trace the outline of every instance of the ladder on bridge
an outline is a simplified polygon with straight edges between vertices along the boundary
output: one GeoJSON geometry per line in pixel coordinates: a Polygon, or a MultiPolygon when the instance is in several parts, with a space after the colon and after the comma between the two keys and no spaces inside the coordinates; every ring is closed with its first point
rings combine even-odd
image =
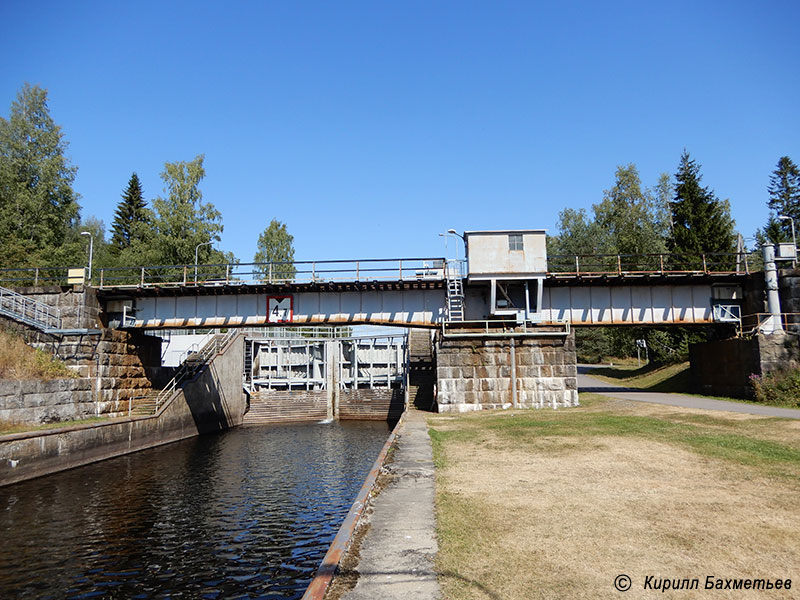
{"type": "Polygon", "coordinates": [[[451,270],[449,263],[446,272],[448,320],[460,322],[464,320],[464,300],[463,285],[459,270],[455,269],[451,270]]]}
{"type": "Polygon", "coordinates": [[[252,381],[253,348],[252,342],[245,338],[244,345],[244,358],[243,383],[243,387],[248,393],[251,391],[252,381]]]}
{"type": "Polygon", "coordinates": [[[61,316],[58,308],[18,293],[6,288],[0,287],[0,314],[7,317],[46,332],[61,330],[61,316]]]}

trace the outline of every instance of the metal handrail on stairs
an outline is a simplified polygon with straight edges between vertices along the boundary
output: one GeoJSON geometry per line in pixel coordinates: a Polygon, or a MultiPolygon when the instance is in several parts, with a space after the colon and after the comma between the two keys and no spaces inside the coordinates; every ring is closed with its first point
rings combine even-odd
{"type": "Polygon", "coordinates": [[[49,330],[56,330],[61,328],[61,316],[60,309],[35,299],[26,296],[6,288],[0,287],[0,314],[44,331],[49,330]]]}
{"type": "Polygon", "coordinates": [[[166,403],[186,380],[193,376],[203,367],[209,363],[212,357],[221,351],[238,332],[236,329],[230,329],[227,333],[215,335],[201,348],[196,352],[187,356],[185,361],[181,365],[173,378],[158,394],[155,399],[155,405],[153,409],[153,414],[157,413],[161,406],[166,403]]]}

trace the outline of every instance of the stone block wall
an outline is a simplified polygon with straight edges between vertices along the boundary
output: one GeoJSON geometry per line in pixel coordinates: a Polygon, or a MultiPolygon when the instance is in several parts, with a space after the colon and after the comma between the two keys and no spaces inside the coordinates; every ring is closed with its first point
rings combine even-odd
{"type": "Polygon", "coordinates": [[[60,309],[62,320],[62,329],[88,329],[100,327],[101,308],[93,287],[82,286],[42,286],[14,288],[17,292],[31,298],[60,309]]]}
{"type": "Polygon", "coordinates": [[[565,407],[578,405],[577,374],[574,332],[567,336],[525,337],[514,337],[515,364],[511,364],[511,338],[451,337],[439,337],[437,341],[436,363],[437,381],[437,403],[439,412],[463,412],[475,410],[503,408],[513,406],[512,379],[516,379],[516,398],[518,407],[565,407]]]}
{"type": "Polygon", "coordinates": [[[96,415],[96,405],[94,401],[94,394],[91,380],[84,378],[78,379],[58,379],[45,381],[33,380],[28,381],[14,380],[0,380],[0,420],[12,423],[49,423],[84,418],[96,415]]]}

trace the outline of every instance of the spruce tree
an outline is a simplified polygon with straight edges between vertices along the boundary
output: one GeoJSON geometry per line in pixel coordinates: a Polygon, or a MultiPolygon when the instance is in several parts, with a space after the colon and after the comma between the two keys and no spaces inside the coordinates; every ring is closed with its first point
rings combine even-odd
{"type": "Polygon", "coordinates": [[[111,241],[112,249],[116,254],[129,247],[141,238],[141,228],[150,223],[150,217],[146,202],[143,197],[143,192],[141,183],[136,172],[131,175],[128,185],[116,210],[112,228],[112,237],[111,241]]]}
{"type": "Polygon", "coordinates": [[[727,200],[719,200],[710,188],[701,186],[700,166],[690,158],[689,153],[684,149],[675,178],[675,196],[671,204],[672,218],[672,230],[669,242],[669,248],[672,253],[682,255],[676,266],[684,268],[696,268],[699,264],[699,259],[701,254],[734,253],[736,248],[734,226],[727,200]]]}
{"type": "Polygon", "coordinates": [[[779,220],[778,216],[790,216],[795,222],[795,226],[800,225],[800,170],[787,155],[779,159],[777,166],[770,177],[768,188],[769,197],[768,205],[771,212],[766,231],[767,237],[773,242],[792,240],[791,222],[787,219],[779,220]]]}

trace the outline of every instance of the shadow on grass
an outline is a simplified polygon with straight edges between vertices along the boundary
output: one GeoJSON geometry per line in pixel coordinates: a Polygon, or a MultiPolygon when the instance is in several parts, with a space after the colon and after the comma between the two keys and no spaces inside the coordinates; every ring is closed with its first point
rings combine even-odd
{"type": "Polygon", "coordinates": [[[619,367],[595,367],[583,366],[579,367],[579,372],[584,374],[601,376],[618,382],[624,386],[644,391],[676,393],[693,393],[691,382],[691,371],[687,363],[683,368],[679,365],[661,365],[652,363],[635,369],[619,367]]]}

